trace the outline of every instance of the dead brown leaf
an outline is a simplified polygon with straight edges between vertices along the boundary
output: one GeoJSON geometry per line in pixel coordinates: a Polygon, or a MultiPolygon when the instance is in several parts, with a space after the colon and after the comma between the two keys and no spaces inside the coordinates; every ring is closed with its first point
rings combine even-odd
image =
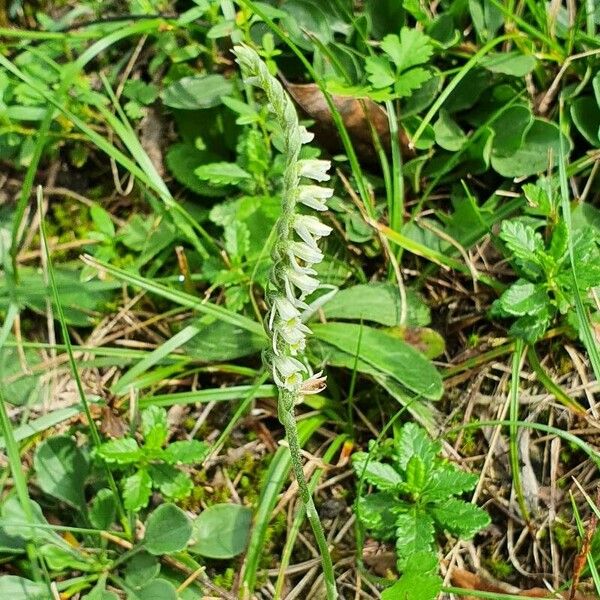
{"type": "MultiPolygon", "coordinates": [[[[564,592],[559,595],[554,594],[543,588],[534,588],[527,590],[520,590],[515,591],[513,587],[497,582],[491,582],[475,574],[462,569],[455,569],[452,573],[451,579],[453,586],[468,590],[473,590],[503,594],[512,593],[523,597],[542,598],[562,598],[566,599],[570,596],[568,592],[564,592]]],[[[595,599],[591,596],[578,593],[574,595],[574,600],[593,600],[595,599]]],[[[467,600],[475,600],[475,597],[466,597],[467,600]]]]}
{"type": "MultiPolygon", "coordinates": [[[[357,98],[332,94],[333,103],[341,115],[360,160],[375,163],[376,159],[371,127],[376,131],[382,145],[387,150],[390,146],[390,133],[387,113],[382,107],[368,98],[357,98]]],[[[329,152],[334,153],[339,151],[342,147],[341,142],[328,105],[323,93],[316,84],[295,84],[283,80],[284,85],[297,104],[310,118],[314,119],[315,124],[311,129],[315,134],[320,144],[326,147],[329,152]]],[[[412,155],[406,135],[402,130],[399,135],[403,155],[408,156],[412,155]]]]}

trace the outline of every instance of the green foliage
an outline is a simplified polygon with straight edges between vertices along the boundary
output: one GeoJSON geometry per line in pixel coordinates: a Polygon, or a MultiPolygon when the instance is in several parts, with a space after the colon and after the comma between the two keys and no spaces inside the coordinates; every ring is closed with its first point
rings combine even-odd
{"type": "Polygon", "coordinates": [[[209,558],[220,559],[233,558],[244,551],[247,544],[252,518],[252,512],[249,508],[235,504],[215,504],[202,511],[194,521],[191,539],[192,543],[189,551],[209,558]]]}
{"type": "MultiPolygon", "coordinates": [[[[477,482],[477,476],[460,470],[438,456],[441,449],[440,443],[431,440],[423,429],[412,423],[406,423],[392,443],[372,446],[369,453],[361,452],[353,454],[353,467],[358,478],[377,489],[370,493],[360,495],[357,501],[356,510],[361,523],[376,537],[383,540],[396,540],[396,549],[399,569],[404,577],[388,591],[386,597],[393,598],[393,589],[404,590],[410,582],[423,580],[424,590],[430,593],[439,588],[439,581],[432,573],[435,569],[436,559],[434,553],[435,531],[445,531],[461,539],[469,539],[490,523],[489,516],[482,509],[457,497],[474,488],[477,482]],[[424,562],[428,567],[420,568],[418,562],[414,562],[414,556],[425,556],[424,562]]],[[[424,594],[423,598],[435,598],[424,594]]]]}
{"type": "MultiPolygon", "coordinates": [[[[508,318],[517,317],[510,329],[510,334],[533,344],[543,335],[557,316],[562,316],[578,330],[579,325],[575,310],[574,282],[567,251],[567,236],[572,235],[575,260],[575,273],[580,291],[584,293],[590,307],[595,308],[593,299],[586,293],[600,284],[600,236],[594,227],[586,226],[573,233],[568,232],[563,222],[555,223],[546,242],[536,227],[540,228],[544,224],[541,220],[503,221],[499,237],[505,245],[507,257],[520,278],[509,287],[493,305],[492,315],[508,318]]],[[[524,191],[534,211],[552,219],[556,219],[556,208],[552,193],[544,187],[527,184],[524,191]]]]}
{"type": "Polygon", "coordinates": [[[176,466],[199,463],[209,451],[207,445],[197,440],[187,440],[177,441],[167,445],[168,431],[166,411],[161,407],[152,406],[141,412],[141,431],[144,441],[140,446],[134,437],[127,437],[111,440],[102,444],[95,454],[105,462],[129,474],[123,480],[123,495],[125,508],[136,512],[147,505],[153,488],[159,490],[166,498],[176,500],[184,498],[190,494],[193,488],[193,484],[189,474],[181,470],[176,466]]]}
{"type": "Polygon", "coordinates": [[[150,554],[155,555],[171,554],[184,549],[187,545],[192,533],[192,525],[189,519],[183,511],[175,505],[166,503],[161,505],[150,514],[145,524],[145,534],[143,543],[144,547],[150,554]]]}

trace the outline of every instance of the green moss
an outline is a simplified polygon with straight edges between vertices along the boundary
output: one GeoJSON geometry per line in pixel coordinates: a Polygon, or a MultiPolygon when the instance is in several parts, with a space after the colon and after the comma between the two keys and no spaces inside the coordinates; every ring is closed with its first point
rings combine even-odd
{"type": "Polygon", "coordinates": [[[497,579],[501,581],[507,581],[514,573],[514,567],[509,562],[496,557],[491,557],[483,560],[483,564],[488,571],[497,579]]]}

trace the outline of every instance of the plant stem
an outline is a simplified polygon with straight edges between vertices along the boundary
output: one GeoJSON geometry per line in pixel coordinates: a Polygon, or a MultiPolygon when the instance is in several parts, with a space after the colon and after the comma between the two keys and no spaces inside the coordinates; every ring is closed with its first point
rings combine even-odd
{"type": "Polygon", "coordinates": [[[295,399],[290,392],[281,389],[279,418],[285,430],[289,448],[292,468],[299,488],[300,496],[305,508],[307,517],[311,525],[321,555],[322,565],[328,600],[334,600],[338,598],[332,559],[322,525],[304,474],[300,445],[298,439],[298,432],[293,408],[295,399]]]}

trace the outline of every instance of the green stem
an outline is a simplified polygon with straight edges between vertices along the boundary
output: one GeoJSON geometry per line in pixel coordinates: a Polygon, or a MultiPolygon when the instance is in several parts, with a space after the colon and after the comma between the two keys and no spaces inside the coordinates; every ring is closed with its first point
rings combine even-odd
{"type": "Polygon", "coordinates": [[[293,393],[281,390],[279,418],[285,430],[291,458],[291,463],[298,486],[302,502],[306,511],[306,515],[310,523],[321,555],[322,565],[328,600],[334,600],[338,598],[331,555],[321,522],[305,477],[301,455],[301,450],[298,438],[298,432],[293,407],[295,398],[293,393]]]}

